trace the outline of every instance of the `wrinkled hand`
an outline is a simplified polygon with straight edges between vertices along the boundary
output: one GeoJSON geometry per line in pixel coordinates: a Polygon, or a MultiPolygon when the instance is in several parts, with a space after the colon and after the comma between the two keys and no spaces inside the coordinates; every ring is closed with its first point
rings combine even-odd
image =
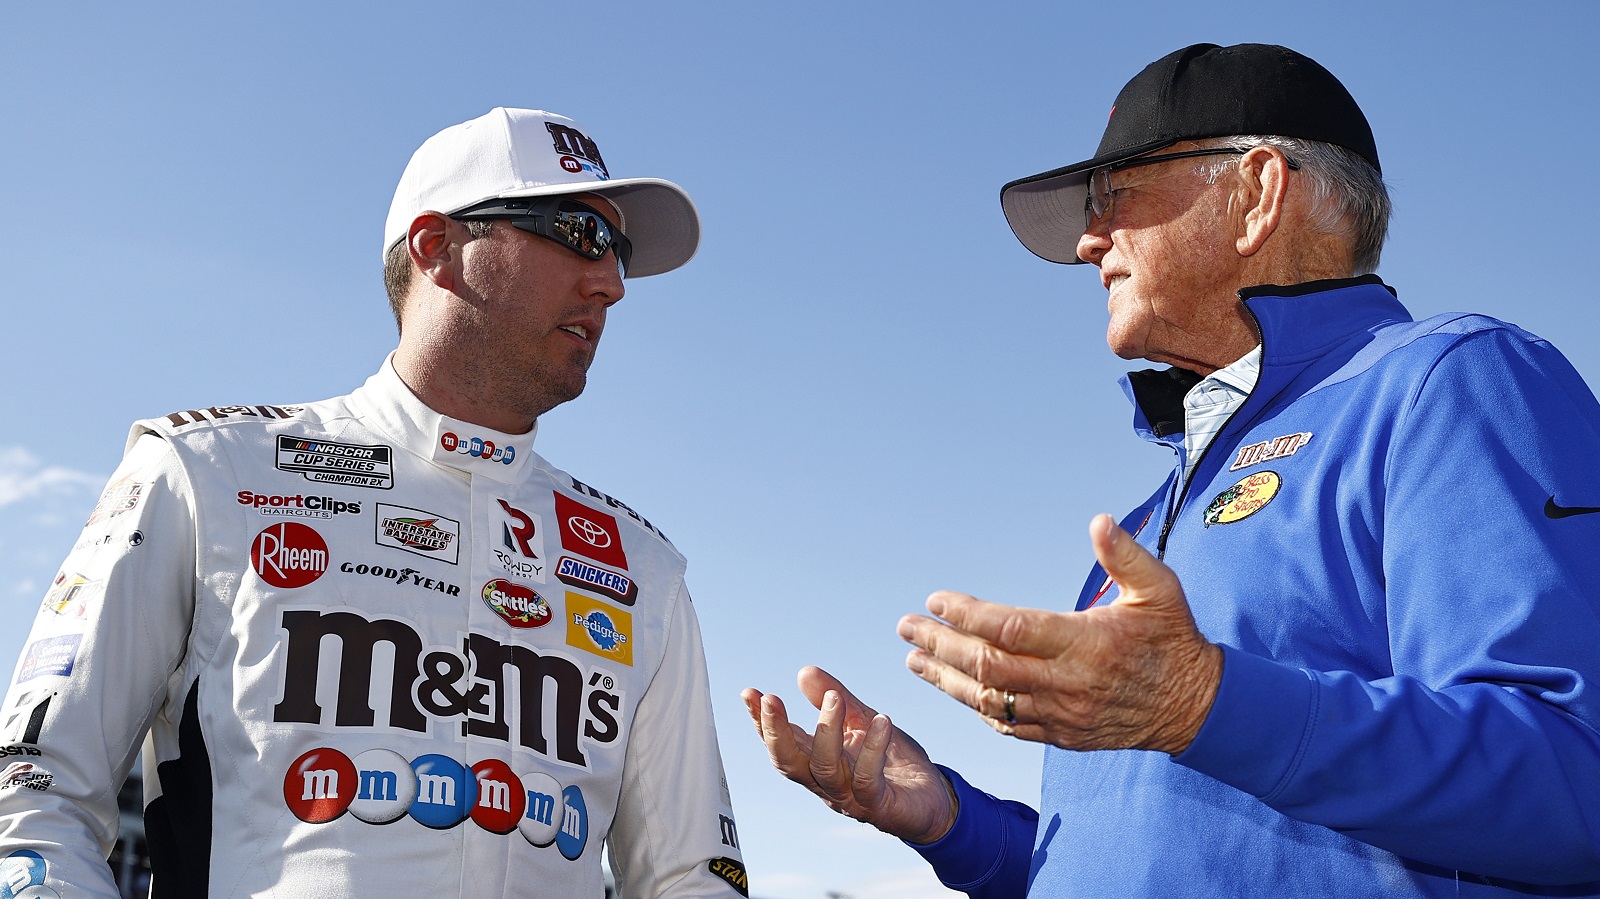
{"type": "Polygon", "coordinates": [[[748,687],[740,694],[775,767],[786,777],[810,790],[836,811],[913,843],[930,844],[945,835],[954,821],[957,803],[952,787],[917,742],[851,694],[843,684],[822,669],[808,666],[800,671],[797,679],[802,692],[820,712],[814,736],[789,721],[781,699],[748,687]]]}
{"type": "Polygon", "coordinates": [[[1058,613],[985,602],[963,594],[942,592],[929,596],[926,607],[943,621],[910,614],[899,622],[899,634],[917,647],[907,658],[908,667],[931,684],[979,712],[999,732],[1075,750],[1138,748],[1178,754],[1189,746],[1209,711],[1221,678],[1222,652],[1199,633],[1176,574],[1137,543],[1108,516],[1100,515],[1089,525],[1095,556],[1121,590],[1116,603],[1079,612],[1058,613]],[[1014,724],[1005,720],[1006,691],[1014,692],[1014,724]]]}

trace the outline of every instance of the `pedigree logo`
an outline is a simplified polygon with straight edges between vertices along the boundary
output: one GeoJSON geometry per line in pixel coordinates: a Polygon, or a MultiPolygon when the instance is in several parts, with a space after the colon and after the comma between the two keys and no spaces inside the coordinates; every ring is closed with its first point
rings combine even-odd
{"type": "Polygon", "coordinates": [[[566,592],[567,644],[605,659],[631,667],[633,663],[632,618],[630,613],[607,606],[593,599],[570,591],[566,592]]]}
{"type": "Polygon", "coordinates": [[[329,557],[327,544],[317,531],[307,525],[287,521],[267,527],[257,535],[251,546],[251,562],[255,572],[267,583],[278,588],[299,588],[314,582],[327,570],[329,557]]]}

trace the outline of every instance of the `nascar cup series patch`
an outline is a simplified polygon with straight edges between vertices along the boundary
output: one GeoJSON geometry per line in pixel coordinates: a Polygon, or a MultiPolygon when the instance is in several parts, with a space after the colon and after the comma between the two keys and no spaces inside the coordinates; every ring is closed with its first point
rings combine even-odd
{"type": "Polygon", "coordinates": [[[1276,472],[1262,471],[1247,476],[1215,497],[1203,513],[1204,526],[1208,528],[1215,524],[1227,524],[1239,521],[1258,512],[1278,494],[1281,486],[1281,478],[1276,472]]]}

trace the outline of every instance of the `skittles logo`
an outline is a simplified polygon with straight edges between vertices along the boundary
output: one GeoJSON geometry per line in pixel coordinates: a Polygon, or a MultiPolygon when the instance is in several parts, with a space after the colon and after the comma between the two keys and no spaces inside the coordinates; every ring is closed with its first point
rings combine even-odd
{"type": "Polygon", "coordinates": [[[554,617],[550,605],[534,591],[505,579],[497,578],[486,583],[482,590],[482,600],[497,615],[515,628],[536,628],[546,624],[554,617]]]}
{"type": "Polygon", "coordinates": [[[1281,486],[1281,478],[1276,472],[1263,471],[1249,475],[1215,497],[1203,513],[1204,526],[1208,528],[1215,524],[1227,524],[1239,521],[1258,512],[1278,494],[1281,486]]]}

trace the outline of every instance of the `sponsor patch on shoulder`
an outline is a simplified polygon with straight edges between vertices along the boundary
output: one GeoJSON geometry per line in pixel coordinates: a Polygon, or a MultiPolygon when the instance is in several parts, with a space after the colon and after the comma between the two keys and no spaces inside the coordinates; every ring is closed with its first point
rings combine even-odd
{"type": "Polygon", "coordinates": [[[86,527],[135,509],[142,498],[146,484],[135,481],[129,476],[109,484],[103,492],[85,525],[86,527]]]}
{"type": "Polygon", "coordinates": [[[707,863],[709,872],[727,883],[742,897],[748,897],[748,878],[744,867],[741,862],[726,857],[711,860],[707,863]]]}
{"type": "Polygon", "coordinates": [[[57,615],[73,619],[81,620],[87,617],[91,600],[99,591],[98,582],[92,581],[80,574],[69,575],[63,570],[58,575],[44,599],[42,607],[57,615]]]}
{"type": "Polygon", "coordinates": [[[50,676],[66,677],[71,675],[82,637],[76,633],[37,640],[27,646],[17,672],[16,683],[22,683],[39,677],[50,676]]]}
{"type": "Polygon", "coordinates": [[[187,410],[171,413],[164,417],[175,430],[206,422],[223,422],[238,417],[268,419],[286,419],[297,415],[305,409],[301,406],[267,405],[232,405],[187,410]]]}
{"type": "Polygon", "coordinates": [[[1255,514],[1268,504],[1280,492],[1281,478],[1276,472],[1264,471],[1247,476],[1215,497],[1204,511],[1204,526],[1208,528],[1213,525],[1234,523],[1255,514]]]}

